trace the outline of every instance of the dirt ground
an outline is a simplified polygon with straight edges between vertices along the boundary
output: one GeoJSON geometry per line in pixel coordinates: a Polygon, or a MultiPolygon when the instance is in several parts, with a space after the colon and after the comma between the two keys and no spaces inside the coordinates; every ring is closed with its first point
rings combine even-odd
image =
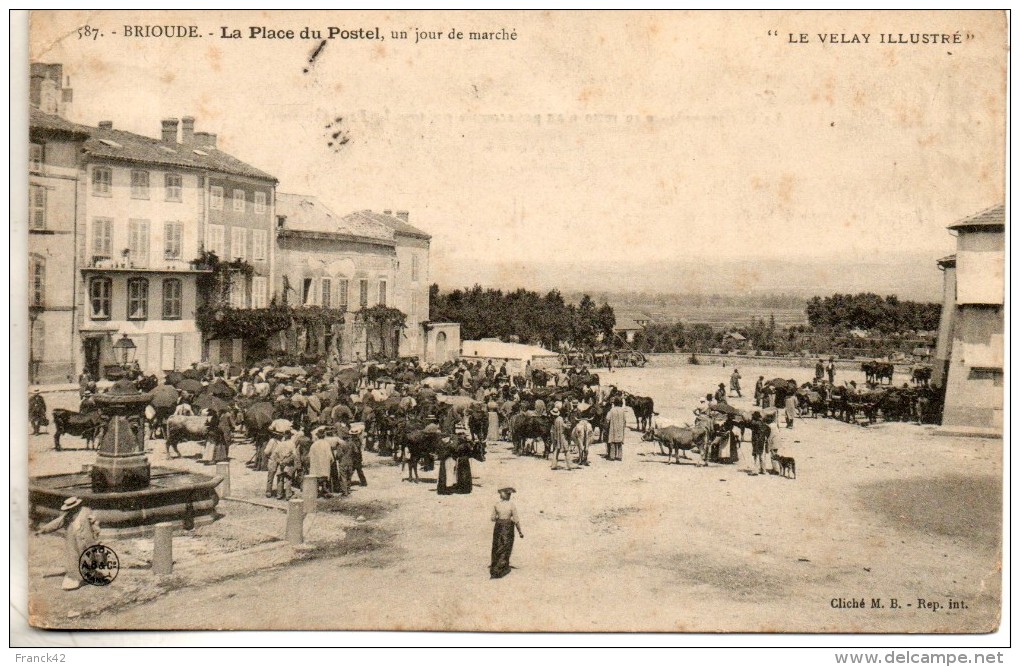
{"type": "MultiPolygon", "coordinates": [[[[357,629],[476,631],[844,632],[989,632],[999,625],[1001,590],[1002,441],[936,435],[933,428],[901,423],[854,426],[833,420],[806,418],[780,433],[780,452],[797,458],[797,479],[749,475],[750,443],[743,445],[737,465],[668,465],[656,446],[629,431],[622,463],[604,460],[604,446],[596,446],[589,468],[553,471],[544,459],[513,457],[506,442],[490,445],[486,462],[472,461],[475,491],[467,496],[436,496],[435,472],[423,474],[423,484],[407,483],[391,460],[366,453],[367,488],[355,486],[353,499],[324,501],[309,523],[343,511],[347,528],[334,535],[314,533],[312,558],[277,561],[254,552],[241,569],[199,585],[179,585],[94,615],[53,614],[52,625],[88,629],[357,629]],[[509,577],[490,581],[491,508],[502,484],[513,484],[525,538],[516,540],[509,577]]],[[[689,366],[676,368],[619,369],[601,381],[654,398],[660,421],[689,422],[698,398],[729,378],[730,367],[689,366]]],[[[37,475],[76,470],[94,456],[79,450],[55,453],[49,436],[30,437],[30,470],[37,475]]],[[[29,563],[33,601],[50,601],[62,611],[103,591],[60,592],[60,578],[41,576],[60,563],[29,563]]],[[[244,468],[251,447],[232,449],[232,495],[262,500],[263,475],[244,468]]],[[[751,407],[750,394],[758,375],[808,380],[812,370],[740,367],[746,397],[730,399],[739,407],[751,407]]],[[[247,522],[262,534],[283,535],[283,512],[269,509],[247,522]]],[[[74,395],[49,395],[49,407],[74,407],[74,395]]],[[[161,442],[150,455],[154,465],[165,465],[161,442]]],[[[836,380],[863,379],[859,373],[840,372],[836,380]]],[[[200,551],[185,567],[204,568],[200,551]]],[[[199,463],[186,459],[173,464],[199,470],[199,463]]],[[[184,446],[184,454],[197,453],[198,444],[184,446]]],[[[240,503],[220,505],[226,515],[240,503]]]]}

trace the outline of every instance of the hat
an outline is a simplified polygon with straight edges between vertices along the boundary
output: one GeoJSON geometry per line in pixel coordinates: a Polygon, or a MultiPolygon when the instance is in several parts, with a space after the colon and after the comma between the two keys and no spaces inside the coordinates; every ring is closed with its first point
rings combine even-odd
{"type": "Polygon", "coordinates": [[[289,420],[283,419],[275,419],[270,425],[269,430],[275,433],[279,433],[281,434],[289,432],[293,430],[293,425],[289,420]]]}
{"type": "Polygon", "coordinates": [[[66,499],[62,505],[59,511],[68,511],[77,507],[82,504],[82,500],[77,497],[73,496],[66,499]]]}
{"type": "Polygon", "coordinates": [[[555,416],[559,416],[560,414],[560,410],[555,407],[550,410],[550,415],[555,416]]]}
{"type": "Polygon", "coordinates": [[[507,491],[511,493],[515,493],[516,489],[511,486],[506,485],[499,487],[498,492],[502,492],[507,491]]]}

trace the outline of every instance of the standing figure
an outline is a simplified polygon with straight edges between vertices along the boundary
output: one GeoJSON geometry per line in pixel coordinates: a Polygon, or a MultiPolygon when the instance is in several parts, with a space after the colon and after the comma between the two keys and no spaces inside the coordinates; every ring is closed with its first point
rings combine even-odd
{"type": "Polygon", "coordinates": [[[826,372],[828,377],[828,381],[831,386],[834,382],[835,368],[834,362],[834,358],[830,357],[830,359],[826,367],[826,372]]]}
{"type": "Polygon", "coordinates": [[[39,391],[34,390],[29,400],[29,418],[33,431],[33,435],[38,435],[39,431],[42,426],[48,426],[49,422],[46,416],[47,408],[45,400],[39,391]]]}
{"type": "Polygon", "coordinates": [[[825,375],[825,368],[822,359],[819,359],[816,364],[815,369],[815,380],[822,380],[825,375]]]}
{"type": "Polygon", "coordinates": [[[515,505],[510,501],[511,495],[516,489],[507,486],[499,489],[500,501],[495,504],[491,519],[494,523],[490,568],[490,577],[494,579],[506,576],[511,571],[510,562],[516,531],[522,539],[524,537],[515,505]]]}
{"type": "Polygon", "coordinates": [[[752,435],[752,451],[753,457],[751,475],[765,475],[764,458],[770,435],[771,428],[762,421],[761,412],[755,411],[752,417],[751,425],[752,435]],[[759,467],[756,473],[754,469],[755,463],[759,467]]]}
{"type": "Polygon", "coordinates": [[[565,423],[558,408],[554,407],[549,414],[554,418],[551,428],[550,435],[550,442],[553,458],[551,469],[555,470],[559,468],[559,459],[561,451],[565,460],[567,470],[571,470],[571,466],[569,446],[569,441],[565,433],[566,429],[565,423]]]}
{"type": "Polygon", "coordinates": [[[756,383],[755,388],[754,399],[754,403],[756,407],[764,407],[763,403],[764,395],[764,376],[760,376],[756,383]]]}
{"type": "Polygon", "coordinates": [[[623,399],[618,396],[613,399],[613,406],[610,410],[607,416],[607,459],[611,461],[622,461],[622,448],[624,441],[626,426],[626,412],[623,406],[623,399]]]}
{"type": "Polygon", "coordinates": [[[797,398],[795,394],[791,394],[786,397],[784,407],[785,411],[786,427],[789,428],[793,428],[794,420],[797,413],[797,398]]]}
{"type": "Polygon", "coordinates": [[[732,394],[734,391],[737,397],[742,397],[740,383],[741,376],[738,369],[735,368],[732,373],[730,377],[730,390],[732,394]]]}
{"type": "Polygon", "coordinates": [[[69,497],[60,508],[61,513],[58,517],[40,528],[38,534],[54,532],[62,528],[66,528],[65,550],[65,573],[62,585],[62,590],[69,591],[79,589],[84,582],[81,576],[79,564],[81,556],[86,549],[99,543],[100,527],[95,515],[83,504],[81,498],[69,497]]]}

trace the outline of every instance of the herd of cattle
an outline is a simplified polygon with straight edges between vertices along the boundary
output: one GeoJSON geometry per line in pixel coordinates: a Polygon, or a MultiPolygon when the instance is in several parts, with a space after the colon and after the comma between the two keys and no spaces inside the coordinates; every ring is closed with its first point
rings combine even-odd
{"type": "MultiPolygon", "coordinates": [[[[282,418],[307,435],[320,425],[352,427],[362,435],[364,447],[408,464],[408,479],[416,479],[419,462],[427,470],[440,459],[468,455],[484,461],[486,441],[495,425],[499,439],[511,442],[515,455],[549,456],[555,407],[580,458],[586,457],[589,445],[605,440],[607,416],[617,396],[633,412],[637,427],[648,440],[657,440],[672,457],[692,449],[701,452],[707,464],[719,432],[741,433],[750,426],[751,413],[722,404],[716,407],[713,419],[691,427],[655,428],[655,401],[600,383],[599,376],[583,370],[555,374],[537,369],[527,378],[483,370],[480,364],[452,364],[424,369],[410,362],[393,362],[332,371],[318,367],[260,368],[229,378],[211,368],[168,374],[163,384],[154,387],[144,378],[151,400],[146,415],[149,438],[165,438],[167,451],[187,441],[205,441],[211,424],[225,421],[256,445],[251,467],[263,471],[267,465],[263,451],[271,436],[271,425],[282,418]],[[182,403],[192,406],[195,416],[180,415],[182,403]]],[[[801,416],[837,418],[849,423],[872,424],[879,420],[937,423],[941,414],[939,393],[923,379],[901,387],[879,384],[887,369],[876,363],[874,381],[861,388],[818,381],[799,384],[795,380],[777,378],[767,382],[773,405],[783,408],[787,397],[795,395],[801,416]]],[[[53,410],[54,442],[58,450],[63,433],[84,438],[88,448],[102,435],[104,417],[85,397],[81,411],[53,410]]]]}

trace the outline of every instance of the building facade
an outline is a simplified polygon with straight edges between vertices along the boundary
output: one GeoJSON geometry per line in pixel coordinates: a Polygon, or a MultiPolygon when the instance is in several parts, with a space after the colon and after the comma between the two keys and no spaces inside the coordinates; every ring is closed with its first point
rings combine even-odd
{"type": "Polygon", "coordinates": [[[77,203],[81,199],[80,160],[81,148],[89,135],[82,128],[32,107],[30,111],[29,193],[28,222],[29,277],[29,383],[36,384],[71,382],[76,377],[75,322],[76,257],[69,250],[81,225],[77,203]]]}
{"type": "Polygon", "coordinates": [[[197,325],[197,311],[209,296],[199,293],[200,276],[211,273],[209,263],[202,261],[202,251],[209,249],[253,260],[254,272],[230,283],[230,304],[250,308],[253,294],[268,290],[271,263],[270,232],[276,179],[216,149],[214,135],[193,132],[193,119],[185,119],[184,132],[179,135],[177,119],[164,119],[159,140],[114,129],[111,122],[101,122],[97,128],[89,128],[82,154],[83,195],[77,204],[85,220],[75,246],[81,272],[76,304],[81,368],[94,377],[104,377],[108,366],[120,363],[112,345],[125,335],[135,344],[135,359],[145,373],[160,373],[204,360],[239,360],[244,353],[239,341],[204,341],[197,325]],[[229,186],[231,215],[223,215],[225,198],[218,195],[229,186]]]}
{"type": "MultiPolygon", "coordinates": [[[[945,298],[935,358],[948,358],[948,364],[944,366],[945,396],[942,426],[974,428],[1002,433],[1004,394],[1004,305],[1005,225],[1004,206],[1000,205],[986,210],[950,226],[949,230],[957,235],[957,253],[938,262],[945,272],[945,298]]],[[[940,378],[936,367],[936,382],[940,378]]]]}

